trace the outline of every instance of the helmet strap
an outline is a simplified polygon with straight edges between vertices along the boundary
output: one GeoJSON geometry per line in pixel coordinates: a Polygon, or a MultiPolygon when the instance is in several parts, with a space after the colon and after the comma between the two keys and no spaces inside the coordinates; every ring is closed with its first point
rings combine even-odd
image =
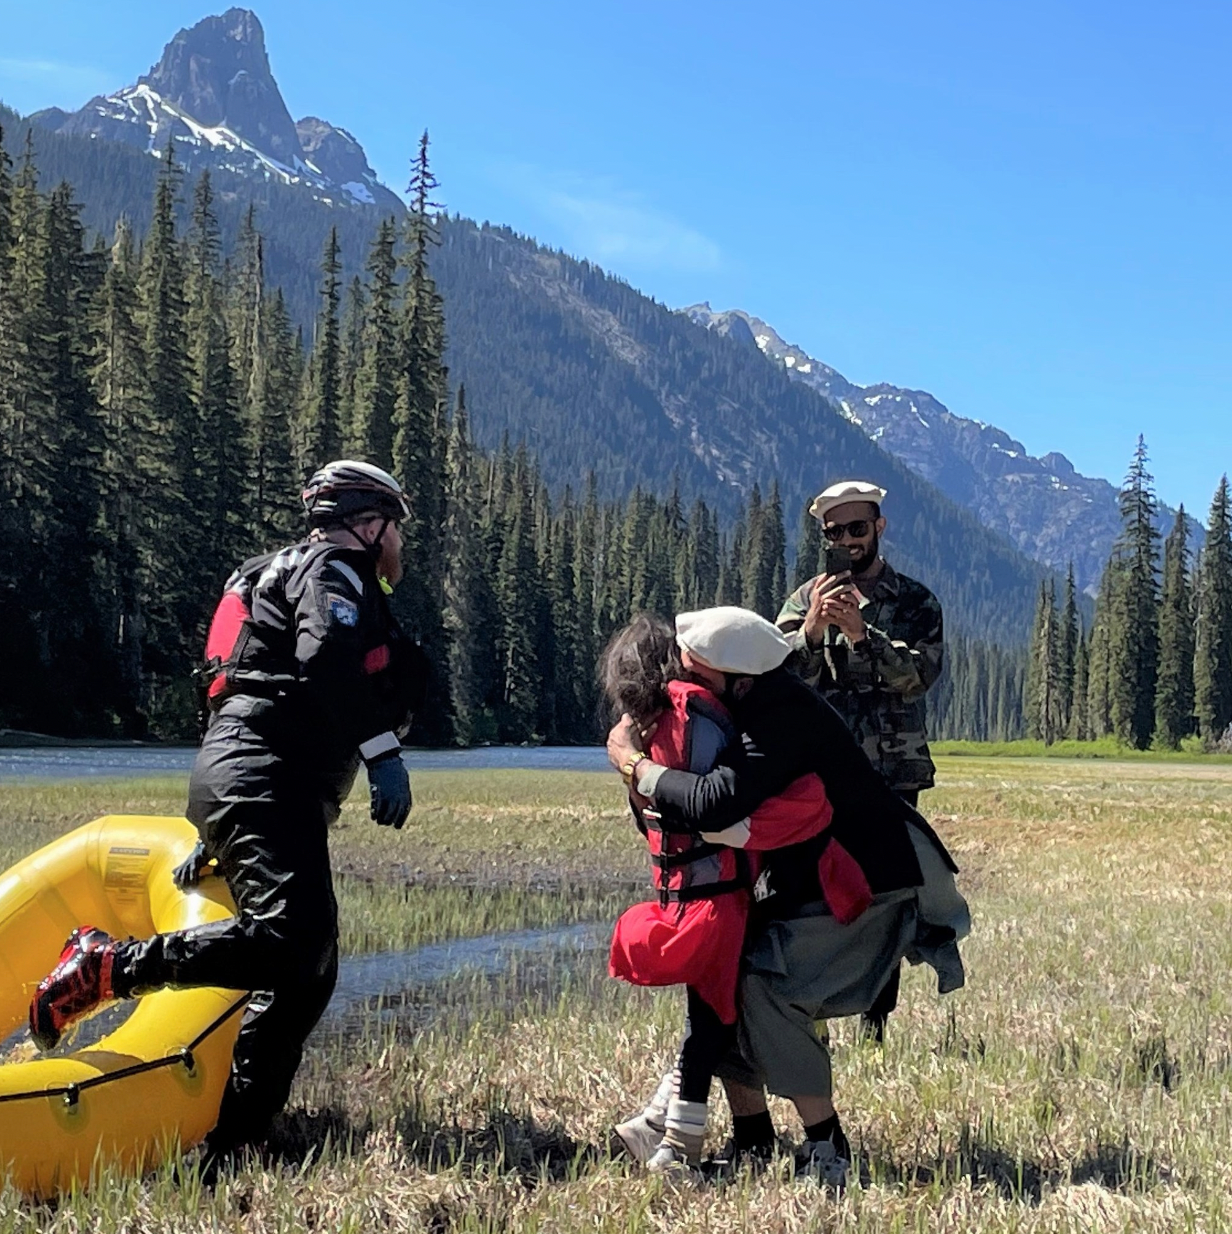
{"type": "Polygon", "coordinates": [[[356,532],[352,526],[344,524],[344,530],[354,538],[364,552],[372,558],[374,562],[378,560],[381,554],[381,543],[387,528],[394,520],[386,516],[382,521],[379,534],[370,541],[366,540],[356,532]]]}

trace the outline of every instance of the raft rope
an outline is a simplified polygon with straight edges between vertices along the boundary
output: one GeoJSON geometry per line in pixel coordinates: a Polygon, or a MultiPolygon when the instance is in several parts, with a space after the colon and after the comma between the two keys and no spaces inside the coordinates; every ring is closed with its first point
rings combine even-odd
{"type": "Polygon", "coordinates": [[[126,1078],[181,1063],[190,1075],[195,1066],[194,1051],[213,1034],[248,1004],[251,994],[245,994],[209,1025],[191,1042],[174,1053],[159,1059],[151,1060],[70,1084],[40,1090],[0,1095],[0,1103],[37,1098],[63,1097],[65,1106],[71,1108],[76,1106],[83,1092],[126,1078]]]}

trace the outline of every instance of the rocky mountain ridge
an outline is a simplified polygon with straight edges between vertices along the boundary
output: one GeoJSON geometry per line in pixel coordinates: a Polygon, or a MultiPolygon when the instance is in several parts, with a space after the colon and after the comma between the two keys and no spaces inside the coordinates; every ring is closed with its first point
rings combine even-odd
{"type": "Polygon", "coordinates": [[[379,206],[386,211],[402,209],[400,199],[379,181],[358,141],[348,132],[314,116],[293,121],[271,72],[261,22],[250,10],[234,8],[182,30],[167,44],[159,61],[134,84],[110,94],[97,96],[74,113],[51,107],[28,118],[40,127],[64,134],[123,143],[159,157],[171,140],[181,161],[191,167],[214,166],[299,187],[328,204],[344,206],[379,206]]]}
{"type": "MultiPolygon", "coordinates": [[[[715,312],[707,302],[680,310],[694,322],[755,347],[796,381],[820,393],[837,412],[884,449],[1036,560],[1062,573],[1072,560],[1078,586],[1092,595],[1121,526],[1115,487],[1105,479],[1083,476],[1059,451],[1033,458],[1022,444],[998,427],[954,414],[930,393],[882,383],[862,387],[780,336],[767,322],[741,310],[715,312]]],[[[1161,505],[1160,528],[1165,535],[1176,513],[1161,505]]],[[[1202,528],[1193,522],[1194,543],[1201,544],[1202,528]]]]}

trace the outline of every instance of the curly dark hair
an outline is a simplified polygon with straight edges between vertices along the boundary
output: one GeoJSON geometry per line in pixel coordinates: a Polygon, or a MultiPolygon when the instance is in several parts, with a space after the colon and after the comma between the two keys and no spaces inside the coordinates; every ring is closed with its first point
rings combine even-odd
{"type": "Polygon", "coordinates": [[[662,618],[648,613],[639,613],[625,626],[614,634],[601,654],[598,666],[598,680],[615,719],[626,712],[641,726],[648,725],[669,703],[667,683],[685,677],[675,636],[674,627],[662,618]]]}

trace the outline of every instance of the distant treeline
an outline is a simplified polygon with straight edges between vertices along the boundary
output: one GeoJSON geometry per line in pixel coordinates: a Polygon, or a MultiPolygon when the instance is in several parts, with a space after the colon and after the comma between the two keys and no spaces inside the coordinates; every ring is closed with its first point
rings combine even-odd
{"type": "Polygon", "coordinates": [[[1049,743],[1062,738],[1089,740],[1110,736],[1131,747],[1176,749],[1183,738],[1197,733],[1208,747],[1232,743],[1232,533],[1227,477],[1222,477],[1211,506],[1206,540],[1198,563],[1192,561],[1183,506],[1163,547],[1162,576],[1154,494],[1142,437],[1119,497],[1123,530],[1104,571],[1091,630],[1082,629],[1075,601],[1072,570],[1060,610],[1051,584],[1042,585],[1031,641],[1026,690],[1027,735],[1049,743]]]}

